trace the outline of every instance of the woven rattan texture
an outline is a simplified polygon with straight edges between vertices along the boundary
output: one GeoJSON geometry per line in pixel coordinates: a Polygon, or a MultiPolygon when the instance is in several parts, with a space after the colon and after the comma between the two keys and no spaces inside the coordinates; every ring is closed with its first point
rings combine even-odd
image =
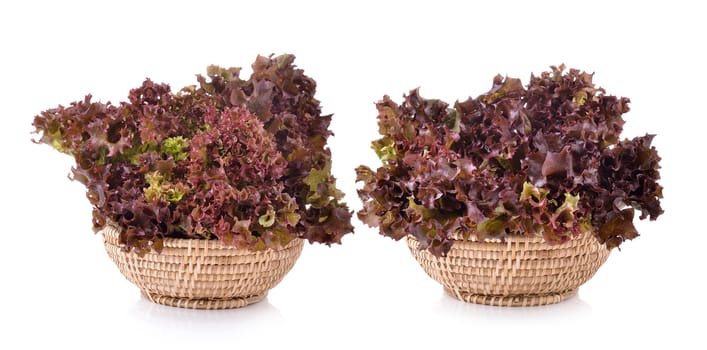
{"type": "Polygon", "coordinates": [[[222,246],[220,242],[212,240],[165,238],[162,253],[150,252],[141,257],[132,252],[127,252],[118,244],[119,229],[108,225],[103,231],[104,243],[107,252],[125,277],[139,287],[146,297],[156,303],[186,308],[211,309],[219,309],[243,307],[263,299],[268,291],[280,282],[286,274],[293,267],[303,248],[303,240],[297,238],[281,249],[271,249],[255,252],[243,249],[222,246]]]}
{"type": "Polygon", "coordinates": [[[493,241],[482,242],[460,239],[456,240],[447,257],[436,257],[425,250],[418,250],[419,242],[409,235],[407,240],[410,251],[428,275],[443,285],[446,292],[452,296],[464,301],[473,303],[500,306],[533,306],[557,303],[576,293],[578,287],[590,279],[607,259],[610,252],[592,236],[585,235],[561,245],[548,245],[541,237],[525,236],[508,236],[505,242],[493,241]]]}

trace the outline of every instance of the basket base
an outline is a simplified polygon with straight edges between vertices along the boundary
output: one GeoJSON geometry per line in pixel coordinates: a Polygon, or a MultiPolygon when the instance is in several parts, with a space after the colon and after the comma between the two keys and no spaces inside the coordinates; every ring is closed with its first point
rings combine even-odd
{"type": "Polygon", "coordinates": [[[494,306],[518,307],[529,306],[538,306],[558,303],[571,297],[577,293],[577,289],[570,290],[560,293],[556,293],[533,295],[490,295],[476,294],[459,291],[454,291],[444,287],[446,293],[453,297],[466,302],[494,306]]]}
{"type": "Polygon", "coordinates": [[[155,303],[169,306],[193,309],[207,309],[211,310],[220,309],[226,309],[241,308],[261,301],[266,297],[267,293],[252,296],[227,299],[202,299],[182,298],[153,294],[149,294],[144,292],[142,294],[149,300],[155,303]]]}

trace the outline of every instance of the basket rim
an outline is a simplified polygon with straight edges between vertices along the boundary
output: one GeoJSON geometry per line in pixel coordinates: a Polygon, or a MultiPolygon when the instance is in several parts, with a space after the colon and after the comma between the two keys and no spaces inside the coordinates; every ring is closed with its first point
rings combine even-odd
{"type": "MultiPolygon", "coordinates": [[[[477,235],[472,232],[468,238],[464,238],[462,234],[456,233],[449,235],[448,240],[458,242],[464,242],[488,244],[499,243],[506,244],[510,242],[531,243],[541,243],[550,246],[561,246],[571,242],[584,240],[593,238],[597,239],[593,233],[580,233],[579,235],[572,237],[566,242],[554,244],[548,243],[541,234],[537,233],[523,234],[507,234],[502,238],[486,238],[482,240],[478,239],[477,235]]],[[[418,241],[415,237],[410,234],[406,234],[406,239],[412,239],[418,241]]]]}
{"type": "MultiPolygon", "coordinates": [[[[167,237],[163,237],[163,247],[175,249],[199,249],[218,250],[236,252],[241,252],[245,254],[254,254],[272,251],[281,251],[289,249],[296,245],[303,245],[304,240],[298,237],[294,238],[286,244],[275,247],[268,247],[263,250],[253,250],[248,248],[226,245],[217,239],[189,238],[167,237]]],[[[122,229],[118,224],[108,223],[99,232],[104,238],[105,244],[109,244],[117,247],[124,248],[124,244],[119,243],[119,236],[122,229]]],[[[168,250],[164,248],[161,253],[162,255],[168,250]]]]}

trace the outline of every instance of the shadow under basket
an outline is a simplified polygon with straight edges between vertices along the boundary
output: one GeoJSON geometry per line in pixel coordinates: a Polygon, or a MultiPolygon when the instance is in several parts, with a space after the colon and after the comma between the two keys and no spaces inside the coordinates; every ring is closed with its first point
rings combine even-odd
{"type": "Polygon", "coordinates": [[[304,241],[296,238],[284,247],[255,252],[250,250],[224,246],[217,240],[188,239],[168,238],[164,239],[164,247],[161,253],[150,252],[141,257],[133,252],[126,252],[119,243],[120,229],[107,225],[102,233],[106,250],[121,272],[127,279],[139,287],[145,297],[155,303],[178,307],[201,309],[223,309],[243,307],[262,300],[270,289],[277,285],[292,268],[302,252],[304,241]]]}
{"type": "Polygon", "coordinates": [[[558,303],[576,294],[578,287],[590,279],[607,259],[610,252],[591,235],[583,235],[564,244],[558,245],[548,245],[541,237],[529,236],[507,236],[505,242],[495,241],[478,242],[474,240],[456,239],[451,249],[446,257],[437,257],[425,250],[418,250],[419,242],[411,236],[407,237],[408,246],[412,254],[428,275],[443,285],[446,293],[465,302],[497,306],[535,306],[558,303]]]}

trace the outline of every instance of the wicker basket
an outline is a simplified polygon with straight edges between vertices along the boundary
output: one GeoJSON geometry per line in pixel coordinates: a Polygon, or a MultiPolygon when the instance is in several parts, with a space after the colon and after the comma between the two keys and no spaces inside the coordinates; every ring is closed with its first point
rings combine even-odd
{"type": "Polygon", "coordinates": [[[270,249],[258,252],[222,246],[220,242],[195,239],[180,239],[168,238],[164,240],[164,250],[160,253],[150,252],[141,257],[134,253],[125,251],[118,242],[120,230],[114,227],[108,226],[102,231],[106,250],[123,275],[137,286],[147,298],[155,303],[185,308],[208,309],[221,309],[242,307],[262,300],[270,289],[279,283],[294,265],[303,248],[303,240],[297,238],[281,249],[270,249]]]}
{"type": "Polygon", "coordinates": [[[533,306],[557,303],[575,294],[579,286],[589,280],[608,257],[609,251],[591,235],[585,235],[561,245],[548,245],[541,237],[525,236],[508,236],[504,242],[494,241],[480,242],[472,240],[457,239],[446,257],[437,257],[424,250],[418,250],[419,242],[409,235],[407,241],[411,252],[428,275],[443,285],[446,292],[452,296],[467,302],[498,306],[533,306]]]}

